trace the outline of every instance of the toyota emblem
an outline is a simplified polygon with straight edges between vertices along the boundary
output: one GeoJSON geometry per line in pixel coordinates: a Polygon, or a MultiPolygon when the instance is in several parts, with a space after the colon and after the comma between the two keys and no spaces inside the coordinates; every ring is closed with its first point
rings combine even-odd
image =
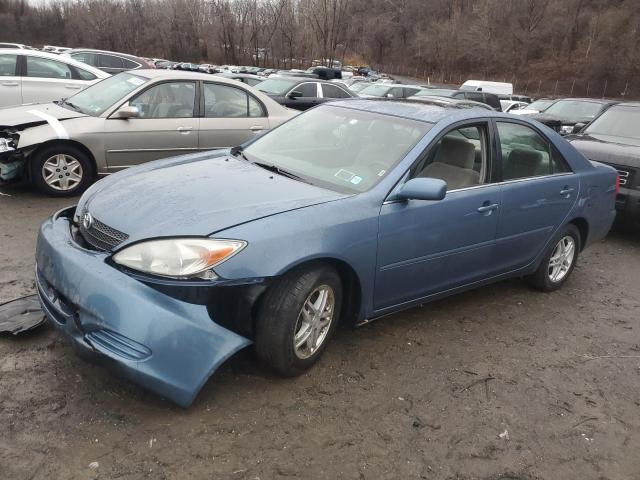
{"type": "Polygon", "coordinates": [[[82,224],[85,230],[89,230],[92,226],[94,221],[92,215],[87,212],[83,214],[82,220],[82,224]]]}

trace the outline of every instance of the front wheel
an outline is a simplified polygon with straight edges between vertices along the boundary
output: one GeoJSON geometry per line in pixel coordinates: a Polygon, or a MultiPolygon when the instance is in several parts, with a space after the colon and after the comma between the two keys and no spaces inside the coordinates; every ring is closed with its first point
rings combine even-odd
{"type": "Polygon", "coordinates": [[[575,225],[569,223],[551,244],[541,262],[536,272],[528,277],[527,280],[532,286],[542,291],[548,292],[556,290],[564,284],[572,272],[577,262],[579,252],[581,248],[581,240],[580,233],[575,225]]]}
{"type": "Polygon", "coordinates": [[[61,144],[48,147],[36,152],[32,169],[32,182],[41,192],[51,196],[71,196],[82,193],[92,182],[94,174],[93,164],[86,154],[81,150],[71,145],[65,145],[61,144]]]}
{"type": "Polygon", "coordinates": [[[269,365],[282,376],[292,376],[300,374],[309,368],[319,359],[338,323],[342,297],[342,285],[340,277],[334,269],[326,266],[316,266],[297,269],[287,274],[276,282],[267,293],[261,304],[255,328],[255,346],[258,357],[269,365]]]}

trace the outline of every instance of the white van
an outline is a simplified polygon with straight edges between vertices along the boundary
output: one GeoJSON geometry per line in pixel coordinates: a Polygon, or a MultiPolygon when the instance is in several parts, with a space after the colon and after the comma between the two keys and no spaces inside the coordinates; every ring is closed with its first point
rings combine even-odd
{"type": "Polygon", "coordinates": [[[466,80],[459,89],[469,91],[479,91],[496,94],[509,95],[513,95],[513,87],[512,83],[477,80],[466,80]]]}

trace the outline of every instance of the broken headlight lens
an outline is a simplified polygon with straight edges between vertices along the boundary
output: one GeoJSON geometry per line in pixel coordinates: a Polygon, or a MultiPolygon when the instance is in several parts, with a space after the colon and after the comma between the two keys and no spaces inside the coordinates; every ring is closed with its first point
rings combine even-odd
{"type": "Polygon", "coordinates": [[[4,138],[0,138],[0,153],[2,153],[10,151],[14,151],[15,149],[13,145],[13,140],[11,139],[4,138]]]}
{"type": "Polygon", "coordinates": [[[216,275],[210,270],[240,252],[248,243],[240,240],[194,238],[177,238],[146,241],[125,248],[114,255],[112,259],[115,263],[134,270],[155,275],[176,278],[194,278],[213,279],[216,275]]]}

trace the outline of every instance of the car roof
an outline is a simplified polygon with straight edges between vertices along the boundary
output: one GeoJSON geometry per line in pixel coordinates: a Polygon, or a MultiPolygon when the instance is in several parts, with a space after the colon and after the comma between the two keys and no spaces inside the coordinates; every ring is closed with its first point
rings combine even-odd
{"type": "Polygon", "coordinates": [[[554,101],[577,101],[594,103],[598,103],[602,105],[604,105],[618,103],[617,101],[608,99],[604,99],[584,98],[573,98],[569,97],[571,98],[559,98],[554,101]]]}
{"type": "Polygon", "coordinates": [[[125,58],[134,59],[138,60],[143,58],[135,55],[124,53],[119,52],[102,50],[86,48],[74,48],[64,53],[67,55],[80,52],[102,53],[120,56],[125,58]]]}
{"type": "Polygon", "coordinates": [[[332,101],[325,105],[352,109],[405,118],[412,120],[430,123],[436,123],[445,118],[453,118],[457,117],[461,119],[468,118],[471,113],[485,117],[500,117],[512,118],[511,115],[487,109],[471,109],[464,106],[467,102],[459,104],[455,102],[447,102],[442,98],[437,98],[430,102],[427,97],[423,97],[419,100],[410,99],[385,99],[381,98],[369,99],[357,98],[332,101]]]}
{"type": "Polygon", "coordinates": [[[300,83],[314,82],[325,83],[331,83],[325,80],[313,77],[298,76],[294,76],[278,75],[278,76],[273,78],[288,80],[300,83]]]}
{"type": "Polygon", "coordinates": [[[38,50],[24,49],[2,49],[1,54],[12,54],[45,58],[68,64],[73,66],[90,72],[100,78],[108,78],[110,75],[99,69],[90,65],[80,62],[72,58],[53,53],[38,50]]]}
{"type": "Polygon", "coordinates": [[[227,78],[241,78],[258,79],[263,80],[266,78],[257,75],[251,74],[241,73],[221,72],[213,75],[220,76],[227,78]]]}
{"type": "Polygon", "coordinates": [[[178,80],[185,79],[218,81],[235,85],[239,83],[238,81],[228,77],[220,75],[213,75],[201,72],[180,70],[154,69],[140,69],[138,70],[133,70],[128,73],[150,79],[173,79],[178,80]]]}

